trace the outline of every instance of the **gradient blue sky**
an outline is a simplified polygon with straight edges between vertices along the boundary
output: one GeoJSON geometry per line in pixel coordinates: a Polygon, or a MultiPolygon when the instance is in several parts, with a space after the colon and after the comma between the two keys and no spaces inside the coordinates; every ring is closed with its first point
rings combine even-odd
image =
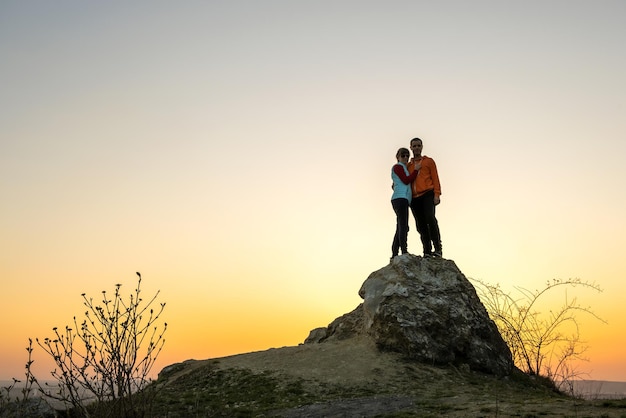
{"type": "MultiPolygon", "coordinates": [[[[0,379],[21,376],[28,337],[44,337],[82,311],[80,293],[96,295],[120,282],[131,292],[137,270],[143,272],[145,292],[161,291],[170,328],[159,367],[190,358],[206,358],[301,343],[314,327],[323,326],[361,303],[357,291],[369,273],[387,264],[395,220],[390,203],[390,172],[396,150],[416,135],[424,139],[424,153],[436,159],[444,190],[438,212],[446,258],[453,259],[465,275],[501,285],[540,289],[547,280],[576,278],[600,284],[604,293],[580,291],[579,300],[609,322],[582,319],[583,337],[590,346],[583,368],[594,379],[625,380],[623,307],[626,235],[626,108],[626,1],[471,1],[4,1],[0,2],[0,257],[2,337],[0,341],[0,379]]],[[[420,254],[417,233],[411,230],[408,250],[420,254]]],[[[42,352],[35,352],[37,364],[47,371],[42,352]]]]}

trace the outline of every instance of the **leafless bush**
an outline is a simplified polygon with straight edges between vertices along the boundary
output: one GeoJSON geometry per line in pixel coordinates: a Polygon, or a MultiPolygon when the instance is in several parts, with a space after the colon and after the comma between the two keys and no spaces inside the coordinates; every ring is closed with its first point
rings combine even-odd
{"type": "Polygon", "coordinates": [[[548,282],[542,290],[531,291],[517,286],[518,298],[505,292],[497,285],[491,285],[479,280],[473,279],[478,285],[477,291],[490,316],[497,326],[503,338],[511,351],[515,365],[527,374],[547,377],[561,390],[566,392],[573,387],[571,382],[583,375],[572,366],[573,360],[586,360],[583,355],[587,347],[580,337],[579,323],[576,314],[588,314],[604,323],[590,308],[581,306],[575,298],[570,299],[566,296],[563,304],[557,309],[542,313],[538,309],[539,302],[549,293],[558,288],[580,286],[598,292],[603,291],[596,284],[584,282],[579,279],[555,280],[548,282]]]}
{"type": "Polygon", "coordinates": [[[32,357],[33,350],[32,339],[29,339],[29,344],[26,349],[28,353],[28,359],[25,365],[25,381],[14,378],[9,386],[3,387],[0,393],[0,417],[19,417],[42,416],[54,415],[53,408],[47,404],[46,400],[34,395],[41,390],[39,384],[33,373],[31,367],[34,361],[32,357]]]}
{"type": "Polygon", "coordinates": [[[141,275],[137,273],[138,278],[137,287],[126,301],[120,293],[121,284],[117,284],[112,298],[103,290],[101,305],[94,303],[93,299],[82,294],[87,309],[81,322],[74,316],[72,326],[67,326],[62,330],[53,327],[54,337],[36,341],[43,350],[54,359],[56,369],[50,373],[59,385],[55,391],[38,387],[46,396],[71,406],[74,412],[86,417],[140,417],[147,413],[149,399],[145,393],[139,393],[150,384],[150,372],[165,342],[164,335],[167,328],[167,322],[161,327],[155,325],[166,306],[161,302],[156,310],[151,307],[159,294],[144,302],[141,295],[141,275]]]}

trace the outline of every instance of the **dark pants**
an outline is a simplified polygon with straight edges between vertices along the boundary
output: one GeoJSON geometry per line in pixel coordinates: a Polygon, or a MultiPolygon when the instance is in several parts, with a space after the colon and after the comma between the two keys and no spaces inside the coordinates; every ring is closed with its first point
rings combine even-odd
{"type": "Polygon", "coordinates": [[[409,201],[403,198],[398,198],[391,201],[397,219],[396,224],[396,230],[392,245],[392,255],[394,256],[398,255],[399,250],[401,249],[402,253],[407,253],[407,239],[409,227],[408,223],[409,213],[409,201]]]}
{"type": "Polygon", "coordinates": [[[442,248],[441,243],[440,233],[437,220],[435,216],[434,191],[430,190],[421,196],[413,198],[410,205],[422,243],[424,254],[432,254],[433,246],[435,251],[441,252],[442,248]]]}

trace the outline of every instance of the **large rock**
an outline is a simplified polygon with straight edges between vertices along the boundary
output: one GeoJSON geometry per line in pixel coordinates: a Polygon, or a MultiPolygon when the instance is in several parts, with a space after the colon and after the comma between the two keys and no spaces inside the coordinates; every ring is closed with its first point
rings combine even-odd
{"type": "Polygon", "coordinates": [[[322,343],[327,340],[351,338],[360,335],[367,335],[374,340],[379,349],[400,352],[412,359],[433,364],[446,364],[467,365],[472,369],[498,375],[508,375],[513,367],[510,351],[477,295],[473,286],[451,260],[421,257],[407,254],[395,258],[389,265],[370,274],[361,287],[358,294],[365,300],[354,310],[336,319],[326,328],[317,328],[311,332],[305,343],[322,343]]]}

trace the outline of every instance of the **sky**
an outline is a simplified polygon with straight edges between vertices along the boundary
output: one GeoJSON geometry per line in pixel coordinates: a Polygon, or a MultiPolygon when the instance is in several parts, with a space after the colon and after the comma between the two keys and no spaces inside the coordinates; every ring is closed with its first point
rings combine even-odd
{"type": "MultiPolygon", "coordinates": [[[[626,381],[624,317],[626,224],[626,25],[626,2],[619,0],[479,1],[246,1],[87,1],[1,0],[0,5],[0,318],[0,379],[23,378],[28,338],[52,337],[52,327],[63,327],[83,313],[82,292],[96,299],[119,283],[123,294],[130,294],[141,271],[143,292],[165,302],[166,344],[154,370],[188,359],[202,359],[301,344],[311,331],[354,309],[361,301],[357,291],[370,273],[387,265],[396,221],[391,205],[391,171],[397,149],[418,136],[424,141],[424,154],[436,160],[442,185],[441,203],[437,208],[444,253],[466,276],[509,288],[542,289],[549,280],[576,278],[599,285],[603,292],[578,287],[559,292],[549,300],[557,306],[573,297],[607,322],[583,314],[579,320],[588,360],[577,366],[589,379],[626,381]]],[[[42,350],[35,346],[33,368],[41,379],[54,369],[42,350]]],[[[408,251],[421,255],[419,236],[411,224],[408,251]]]]}

